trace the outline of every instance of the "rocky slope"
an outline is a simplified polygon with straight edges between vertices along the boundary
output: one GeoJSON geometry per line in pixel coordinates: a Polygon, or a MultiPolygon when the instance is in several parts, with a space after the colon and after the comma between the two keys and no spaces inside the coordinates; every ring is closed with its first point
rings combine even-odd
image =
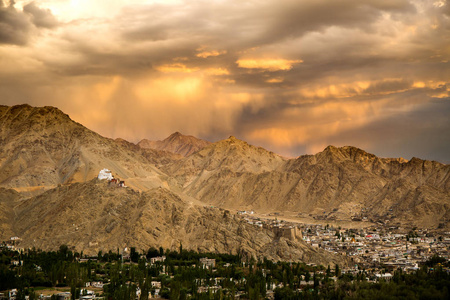
{"type": "Polygon", "coordinates": [[[184,159],[172,163],[163,168],[167,174],[170,174],[179,180],[184,187],[189,187],[192,183],[194,179],[198,182],[205,178],[210,177],[218,172],[227,171],[239,174],[245,173],[258,174],[274,170],[281,166],[286,161],[282,157],[272,152],[270,152],[260,147],[253,146],[232,136],[227,139],[217,142],[206,147],[194,154],[184,159]]]}
{"type": "Polygon", "coordinates": [[[192,136],[181,135],[183,134],[176,132],[171,135],[165,139],[161,141],[152,141],[145,139],[141,140],[137,145],[142,148],[159,150],[162,151],[167,151],[173,153],[178,154],[184,157],[188,156],[193,153],[198,151],[212,143],[192,136]]]}
{"type": "Polygon", "coordinates": [[[6,240],[11,237],[16,236],[12,228],[14,223],[14,208],[18,203],[22,197],[19,193],[14,190],[10,189],[0,188],[0,234],[1,240],[6,240]]]}
{"type": "Polygon", "coordinates": [[[83,182],[96,177],[100,169],[108,168],[117,176],[126,180],[128,184],[138,188],[149,188],[165,184],[161,174],[154,164],[164,163],[171,159],[168,155],[163,155],[153,150],[144,150],[130,143],[123,141],[116,141],[103,137],[79,124],[71,120],[68,115],[53,107],[33,107],[26,105],[20,105],[11,107],[0,106],[0,187],[12,188],[30,194],[36,194],[60,184],[67,184],[75,182],[83,182]]]}
{"type": "Polygon", "coordinates": [[[204,202],[230,209],[255,209],[261,212],[288,211],[325,216],[329,218],[337,218],[366,217],[375,221],[392,222],[410,222],[419,226],[436,227],[450,217],[450,166],[430,161],[425,161],[415,158],[410,161],[402,159],[383,159],[353,147],[337,148],[329,145],[323,152],[314,155],[302,156],[296,159],[284,160],[274,154],[231,137],[231,138],[211,145],[189,157],[166,166],[164,170],[175,177],[185,193],[204,202]]]}
{"type": "Polygon", "coordinates": [[[330,146],[320,153],[313,156],[302,156],[286,165],[286,171],[296,174],[301,178],[298,185],[287,195],[287,199],[305,199],[305,206],[308,203],[314,207],[319,207],[326,209],[327,205],[334,207],[348,203],[357,208],[363,207],[368,215],[382,215],[392,210],[392,214],[402,215],[411,214],[417,218],[417,213],[427,215],[436,213],[436,211],[420,210],[420,206],[439,205],[441,214],[435,215],[438,220],[448,213],[450,202],[450,166],[433,161],[426,161],[415,158],[409,161],[402,159],[387,159],[379,158],[360,149],[349,147],[338,148],[330,146]],[[322,200],[325,205],[321,204],[322,200]]]}
{"type": "Polygon", "coordinates": [[[164,248],[177,249],[181,242],[184,248],[204,252],[239,253],[255,257],[267,257],[275,260],[290,259],[326,264],[331,263],[346,264],[342,258],[308,246],[300,240],[294,241],[276,237],[272,231],[248,224],[242,219],[222,209],[198,206],[183,200],[167,189],[157,188],[141,193],[128,188],[120,188],[112,185],[105,181],[94,179],[87,182],[58,187],[22,202],[15,207],[14,233],[22,238],[21,246],[26,247],[34,246],[43,249],[54,249],[63,243],[85,253],[95,254],[100,250],[107,250],[134,246],[138,249],[147,249],[152,246],[163,246],[164,248]]]}

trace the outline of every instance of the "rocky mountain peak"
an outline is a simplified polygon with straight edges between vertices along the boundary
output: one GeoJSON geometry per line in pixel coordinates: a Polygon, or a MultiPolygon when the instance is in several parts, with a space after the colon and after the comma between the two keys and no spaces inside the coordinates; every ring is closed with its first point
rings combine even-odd
{"type": "Polygon", "coordinates": [[[356,147],[350,146],[336,147],[331,145],[326,147],[323,151],[315,155],[320,159],[326,158],[327,160],[340,161],[348,160],[357,161],[363,161],[374,160],[378,158],[376,156],[356,147]]]}
{"type": "Polygon", "coordinates": [[[75,136],[81,140],[87,143],[91,137],[98,137],[100,136],[82,125],[74,121],[66,114],[57,108],[52,106],[38,107],[32,107],[28,105],[17,105],[12,107],[4,106],[0,106],[0,137],[4,143],[12,143],[18,146],[18,144],[28,145],[31,143],[40,143],[45,140],[46,144],[54,142],[57,143],[66,143],[75,136]]]}
{"type": "Polygon", "coordinates": [[[238,172],[255,173],[257,174],[274,170],[282,165],[285,160],[280,156],[263,148],[251,145],[232,136],[227,139],[211,144],[186,158],[168,166],[168,172],[180,178],[184,185],[191,181],[190,175],[205,171],[209,174],[215,174],[220,177],[226,172],[238,172]]]}
{"type": "Polygon", "coordinates": [[[209,152],[216,152],[220,155],[224,155],[228,156],[231,155],[235,155],[244,156],[249,158],[253,158],[256,156],[260,156],[275,157],[282,158],[278,155],[261,147],[258,147],[250,144],[245,141],[239,139],[234,136],[231,136],[227,139],[225,139],[212,144],[204,149],[209,152]]]}
{"type": "Polygon", "coordinates": [[[2,130],[6,127],[15,128],[19,127],[21,131],[32,128],[36,130],[48,128],[54,126],[61,126],[73,122],[68,115],[64,113],[56,107],[49,106],[41,107],[32,107],[26,104],[22,105],[18,105],[10,107],[6,106],[0,106],[0,119],[3,123],[2,130]]]}
{"type": "Polygon", "coordinates": [[[141,140],[138,144],[141,148],[145,148],[170,152],[184,156],[188,156],[193,153],[201,149],[210,144],[210,142],[188,135],[184,135],[177,131],[165,139],[157,141],[153,141],[145,139],[141,140]]]}
{"type": "Polygon", "coordinates": [[[180,138],[184,136],[183,134],[177,131],[175,132],[169,136],[169,138],[172,137],[179,137],[180,138]]]}

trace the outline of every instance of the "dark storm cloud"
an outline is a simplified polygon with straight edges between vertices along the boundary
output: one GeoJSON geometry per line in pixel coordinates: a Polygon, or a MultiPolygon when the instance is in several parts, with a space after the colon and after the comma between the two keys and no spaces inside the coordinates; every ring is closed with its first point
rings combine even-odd
{"type": "Polygon", "coordinates": [[[405,0],[387,1],[356,1],[352,0],[338,1],[297,1],[286,0],[277,2],[271,1],[263,3],[250,3],[233,1],[217,3],[189,2],[181,6],[174,7],[169,5],[156,4],[125,9],[120,17],[122,21],[122,36],[127,40],[157,41],[162,40],[187,38],[202,43],[212,42],[217,46],[235,50],[275,43],[280,40],[300,37],[309,32],[322,31],[329,27],[342,27],[357,28],[369,30],[383,13],[412,13],[416,10],[412,4],[405,0]]]}
{"type": "Polygon", "coordinates": [[[31,26],[30,22],[27,16],[22,12],[17,10],[14,6],[15,2],[12,2],[8,5],[0,0],[0,44],[5,44],[22,45],[26,44],[31,26]]]}
{"type": "MultiPolygon", "coordinates": [[[[122,48],[114,50],[98,46],[102,39],[91,45],[79,40],[83,36],[70,40],[71,51],[82,57],[77,63],[66,64],[58,60],[47,62],[54,69],[67,74],[122,74],[129,76],[152,70],[159,65],[174,63],[179,58],[186,58],[182,63],[187,67],[196,68],[216,67],[219,61],[212,58],[200,59],[195,56],[199,47],[208,45],[215,49],[227,51],[219,58],[221,66],[225,66],[230,73],[227,77],[239,84],[263,88],[269,87],[274,88],[299,87],[314,79],[321,80],[326,76],[343,71],[354,72],[363,72],[374,65],[381,70],[388,64],[402,60],[416,59],[410,53],[420,51],[428,55],[443,38],[436,37],[427,41],[428,47],[419,41],[417,45],[398,45],[408,48],[407,53],[386,50],[379,47],[383,44],[383,36],[377,33],[379,22],[383,15],[395,16],[400,15],[406,19],[417,13],[415,6],[408,1],[354,1],[346,0],[333,2],[325,1],[292,1],[270,2],[257,5],[232,1],[227,3],[207,3],[193,2],[178,6],[158,4],[145,5],[123,9],[108,29],[117,36],[122,48]],[[252,72],[239,68],[235,63],[250,47],[264,53],[265,49],[270,53],[292,59],[302,59],[304,62],[295,66],[290,70],[280,72],[267,70],[252,72]],[[273,78],[282,78],[284,82],[267,84],[273,78]]],[[[377,73],[371,72],[368,76],[377,77],[377,73]]]]}
{"type": "MultiPolygon", "coordinates": [[[[87,44],[85,35],[67,38],[70,45],[66,50],[76,53],[84,59],[78,60],[78,66],[73,63],[68,64],[67,74],[96,74],[110,72],[114,74],[129,73],[131,68],[171,63],[178,58],[185,58],[184,65],[195,67],[215,66],[212,59],[199,59],[195,56],[199,47],[206,45],[227,52],[220,56],[222,66],[227,66],[237,83],[252,83],[265,86],[268,74],[264,75],[237,68],[236,61],[250,49],[265,49],[273,55],[284,55],[288,59],[303,59],[305,65],[316,71],[310,73],[318,77],[317,72],[345,68],[352,68],[356,65],[366,66],[381,60],[387,51],[378,51],[380,37],[376,35],[376,26],[384,14],[415,14],[415,6],[408,1],[356,1],[352,0],[334,1],[295,1],[286,0],[261,3],[233,1],[216,3],[188,2],[183,5],[153,4],[127,7],[114,17],[113,22],[105,25],[108,35],[113,35],[122,47],[114,49],[101,47],[103,35],[87,44]],[[326,35],[327,29],[348,29],[335,39],[326,35]],[[303,43],[302,39],[307,34],[322,33],[323,37],[319,36],[315,38],[314,43],[309,43],[308,36],[303,43]]],[[[300,80],[295,80],[295,69],[305,69],[302,63],[286,74],[286,83],[299,84],[300,80]]],[[[58,61],[47,62],[62,71],[65,67],[64,62],[58,61]]],[[[97,26],[88,20],[82,26],[97,26]]],[[[88,36],[97,34],[104,27],[100,26],[99,31],[93,31],[88,36]]],[[[394,60],[405,54],[401,53],[389,59],[394,60]]],[[[28,4],[34,8],[35,4],[28,4]]]]}
{"type": "Polygon", "coordinates": [[[418,157],[420,152],[420,158],[439,161],[443,163],[450,163],[450,135],[448,134],[450,126],[450,98],[443,99],[435,99],[423,105],[420,109],[393,115],[389,115],[365,126],[343,132],[337,136],[330,138],[329,143],[340,146],[350,145],[354,146],[358,146],[370,152],[382,157],[395,157],[402,156],[407,159],[414,157],[418,157]],[[402,149],[401,154],[395,149],[402,149]]]}
{"type": "MultiPolygon", "coordinates": [[[[122,10],[110,28],[125,43],[142,43],[142,47],[138,50],[129,49],[123,53],[159,62],[168,61],[177,57],[185,57],[192,58],[200,46],[209,45],[229,52],[224,56],[230,64],[236,61],[238,53],[249,48],[271,45],[287,38],[298,38],[309,32],[322,31],[330,27],[370,28],[383,12],[412,11],[414,7],[405,1],[393,1],[389,4],[375,1],[362,4],[358,1],[349,1],[329,2],[319,1],[309,2],[293,1],[267,2],[263,4],[250,4],[231,1],[231,3],[208,3],[194,2],[179,6],[155,4],[132,7],[122,10]]],[[[74,39],[74,50],[86,56],[92,55],[98,57],[99,53],[92,47],[79,48],[79,43],[74,39]]],[[[110,68],[120,68],[120,61],[115,60],[110,68]]],[[[295,53],[294,46],[289,55],[294,56],[303,55],[303,53],[295,53]]],[[[355,41],[352,46],[358,46],[355,41]]],[[[105,54],[106,61],[109,56],[105,54]]]]}
{"type": "Polygon", "coordinates": [[[357,28],[367,31],[372,31],[372,24],[380,18],[383,13],[395,13],[400,12],[404,13],[415,12],[414,6],[406,0],[392,1],[355,1],[351,0],[333,1],[319,0],[321,1],[284,1],[283,5],[276,7],[269,7],[272,18],[267,31],[262,38],[261,41],[271,42],[278,39],[301,36],[308,32],[318,31],[322,31],[327,28],[333,26],[357,28]]]}
{"type": "Polygon", "coordinates": [[[41,9],[33,2],[30,3],[24,6],[23,11],[18,10],[15,6],[15,2],[11,1],[8,6],[5,2],[0,0],[0,44],[9,44],[22,46],[26,44],[33,33],[34,26],[38,27],[53,28],[57,26],[58,22],[49,9],[41,9]]]}
{"type": "Polygon", "coordinates": [[[181,38],[197,39],[199,34],[206,31],[208,25],[207,23],[208,15],[202,15],[198,7],[194,4],[186,3],[186,5],[174,7],[170,5],[157,4],[153,4],[125,9],[122,13],[120,24],[122,36],[127,40],[133,40],[156,41],[181,38]]]}
{"type": "Polygon", "coordinates": [[[52,28],[57,27],[59,23],[55,17],[49,9],[43,9],[38,7],[35,3],[36,2],[31,2],[23,7],[23,11],[31,15],[32,17],[32,22],[38,27],[52,28]]]}

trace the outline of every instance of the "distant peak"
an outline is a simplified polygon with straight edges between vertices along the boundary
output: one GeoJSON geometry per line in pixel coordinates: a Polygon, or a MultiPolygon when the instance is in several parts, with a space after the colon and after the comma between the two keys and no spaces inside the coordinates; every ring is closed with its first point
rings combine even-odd
{"type": "Polygon", "coordinates": [[[20,105],[15,105],[10,108],[32,108],[32,106],[28,104],[18,104],[20,105]]]}
{"type": "Polygon", "coordinates": [[[337,147],[332,145],[328,145],[324,150],[324,152],[338,152],[349,153],[353,153],[357,152],[365,154],[370,154],[365,151],[359,148],[352,146],[347,146],[337,147]]]}
{"type": "Polygon", "coordinates": [[[170,135],[173,136],[183,136],[183,134],[177,131],[172,134],[170,135]]]}
{"type": "Polygon", "coordinates": [[[247,143],[247,142],[236,137],[232,135],[227,139],[225,140],[227,140],[235,142],[240,142],[247,143]]]}
{"type": "Polygon", "coordinates": [[[53,106],[44,106],[43,108],[50,111],[62,111],[58,108],[53,106]]]}
{"type": "Polygon", "coordinates": [[[201,149],[210,144],[210,142],[200,139],[190,135],[184,135],[180,132],[176,131],[166,138],[164,140],[152,141],[144,139],[137,144],[142,148],[149,148],[157,150],[161,150],[170,152],[184,156],[187,156],[201,149]]]}
{"type": "Polygon", "coordinates": [[[230,135],[228,139],[224,140],[225,142],[235,144],[235,143],[240,144],[248,144],[248,143],[244,141],[239,139],[234,136],[230,135]]]}
{"type": "Polygon", "coordinates": [[[327,146],[324,150],[325,151],[334,151],[338,150],[338,148],[332,145],[327,146]]]}
{"type": "Polygon", "coordinates": [[[183,140],[191,137],[189,136],[183,135],[183,134],[177,131],[173,133],[165,139],[162,141],[166,141],[183,140]]]}
{"type": "MultiPolygon", "coordinates": [[[[341,153],[342,148],[341,148],[331,145],[328,146],[321,152],[327,155],[337,155],[340,151],[341,153]]],[[[344,152],[346,152],[345,150],[344,152]]]]}

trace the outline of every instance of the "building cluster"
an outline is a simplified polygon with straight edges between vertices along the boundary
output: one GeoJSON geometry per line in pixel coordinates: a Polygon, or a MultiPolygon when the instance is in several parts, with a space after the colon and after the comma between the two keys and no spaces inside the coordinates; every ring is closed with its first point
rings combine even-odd
{"type": "MultiPolygon", "coordinates": [[[[247,223],[258,227],[267,229],[274,232],[276,238],[284,237],[290,240],[295,240],[302,239],[302,233],[299,224],[291,222],[287,222],[283,220],[271,219],[266,219],[254,216],[253,217],[253,210],[251,214],[246,213],[243,217],[247,223]]],[[[238,212],[238,215],[243,215],[242,213],[238,212]]]]}
{"type": "Polygon", "coordinates": [[[447,259],[449,258],[450,244],[450,232],[433,232],[426,230],[407,230],[397,227],[374,226],[362,229],[346,229],[320,225],[304,225],[302,229],[303,231],[303,240],[313,247],[318,247],[330,252],[347,256],[357,265],[359,269],[374,269],[381,268],[391,270],[401,269],[404,271],[413,271],[418,269],[419,264],[424,262],[434,255],[438,255],[447,259]]]}
{"type": "Polygon", "coordinates": [[[19,247],[21,240],[21,238],[14,236],[15,237],[10,237],[10,239],[6,241],[3,241],[0,247],[1,248],[7,249],[13,251],[19,251],[19,252],[24,249],[19,247]]]}
{"type": "Polygon", "coordinates": [[[266,219],[251,215],[238,213],[248,224],[272,230],[276,237],[282,237],[292,240],[302,240],[314,247],[321,248],[327,251],[349,257],[354,267],[347,272],[357,271],[363,269],[376,271],[381,269],[393,271],[399,269],[406,271],[412,271],[417,270],[419,265],[434,255],[438,255],[447,259],[450,259],[450,232],[441,232],[424,229],[407,229],[396,226],[391,226],[381,223],[361,229],[348,229],[326,225],[310,224],[303,224],[274,219],[266,219]]]}

